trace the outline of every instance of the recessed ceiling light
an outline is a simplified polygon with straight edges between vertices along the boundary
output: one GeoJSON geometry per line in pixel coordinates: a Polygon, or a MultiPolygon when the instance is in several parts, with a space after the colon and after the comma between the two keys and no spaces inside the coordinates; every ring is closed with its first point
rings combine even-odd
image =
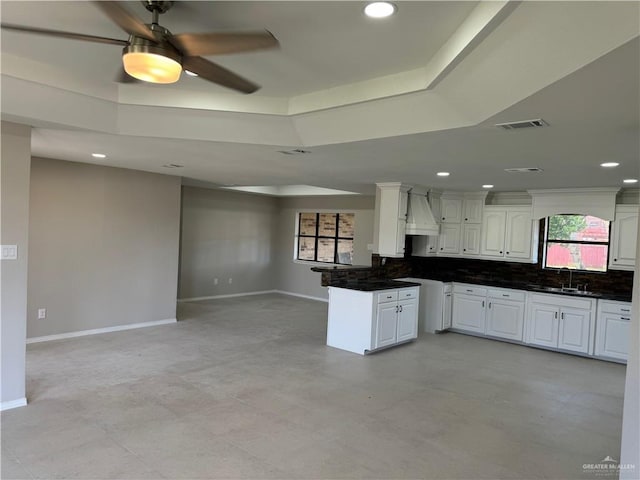
{"type": "Polygon", "coordinates": [[[624,179],[623,182],[626,183],[630,184],[637,183],[638,181],[638,179],[624,179]]]}
{"type": "Polygon", "coordinates": [[[383,18],[388,17],[392,15],[396,12],[396,7],[394,4],[387,2],[372,2],[367,5],[364,10],[365,14],[369,17],[374,18],[383,18]]]}
{"type": "Polygon", "coordinates": [[[446,177],[450,175],[450,173],[448,172],[437,172],[437,176],[444,177],[446,177]]]}
{"type": "Polygon", "coordinates": [[[102,159],[106,158],[106,155],[101,153],[92,153],[91,156],[95,158],[102,159]]]}
{"type": "Polygon", "coordinates": [[[198,74],[190,71],[188,70],[184,70],[185,73],[190,76],[194,77],[198,77],[198,74]]]}
{"type": "Polygon", "coordinates": [[[483,186],[482,184],[482,188],[490,189],[494,187],[494,185],[490,184],[484,184],[483,186]]]}
{"type": "Polygon", "coordinates": [[[608,168],[615,167],[619,166],[619,163],[615,162],[604,162],[606,163],[601,163],[600,166],[603,167],[608,168]]]}

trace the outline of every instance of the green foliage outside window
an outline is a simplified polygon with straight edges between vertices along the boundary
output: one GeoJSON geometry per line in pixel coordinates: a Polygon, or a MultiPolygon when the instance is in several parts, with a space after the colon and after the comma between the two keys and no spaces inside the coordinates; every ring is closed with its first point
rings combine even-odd
{"type": "Polygon", "coordinates": [[[572,234],[579,232],[586,228],[587,224],[586,219],[584,215],[557,215],[549,217],[548,232],[548,240],[573,240],[572,234]]]}

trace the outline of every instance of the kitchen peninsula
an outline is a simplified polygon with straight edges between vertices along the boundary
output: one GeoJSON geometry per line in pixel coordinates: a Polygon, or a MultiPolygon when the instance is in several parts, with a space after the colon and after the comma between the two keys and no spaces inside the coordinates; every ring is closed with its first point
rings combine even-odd
{"type": "Polygon", "coordinates": [[[338,286],[329,287],[329,306],[327,336],[327,345],[333,347],[363,355],[411,341],[418,337],[418,321],[419,283],[404,281],[374,279],[372,280],[353,280],[338,286]]]}

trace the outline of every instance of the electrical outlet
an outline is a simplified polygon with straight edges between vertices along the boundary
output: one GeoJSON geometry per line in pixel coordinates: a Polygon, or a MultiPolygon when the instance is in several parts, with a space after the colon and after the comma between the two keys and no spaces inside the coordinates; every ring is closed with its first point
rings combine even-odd
{"type": "Polygon", "coordinates": [[[38,319],[45,319],[46,317],[46,310],[45,308],[41,308],[39,309],[38,310],[38,319]]]}
{"type": "Polygon", "coordinates": [[[231,284],[232,284],[232,280],[231,276],[228,280],[228,283],[231,284]]]}
{"type": "Polygon", "coordinates": [[[214,285],[218,285],[218,278],[214,278],[214,285]]]}

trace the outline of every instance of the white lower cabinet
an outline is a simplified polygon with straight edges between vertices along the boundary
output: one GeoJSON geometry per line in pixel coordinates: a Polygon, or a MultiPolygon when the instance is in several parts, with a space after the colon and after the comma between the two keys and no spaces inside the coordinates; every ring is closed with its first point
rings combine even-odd
{"type": "Polygon", "coordinates": [[[363,355],[384,348],[415,339],[418,332],[418,323],[419,287],[411,287],[370,292],[334,287],[329,287],[329,308],[327,332],[327,345],[363,355]]]}
{"type": "Polygon", "coordinates": [[[518,341],[523,341],[523,335],[525,304],[525,292],[512,291],[508,290],[495,290],[491,289],[488,295],[488,306],[486,320],[486,335],[518,341]]]}
{"type": "Polygon", "coordinates": [[[560,295],[531,294],[529,298],[528,317],[528,328],[527,343],[540,346],[573,352],[587,354],[593,354],[592,340],[594,335],[595,319],[595,300],[564,296],[560,295]]]}
{"type": "Polygon", "coordinates": [[[627,302],[620,302],[604,300],[598,301],[596,333],[595,356],[626,362],[628,358],[629,340],[631,317],[631,304],[627,302]]]}
{"type": "Polygon", "coordinates": [[[485,334],[486,306],[486,298],[487,292],[486,288],[462,284],[454,284],[453,289],[452,324],[452,328],[465,331],[482,334],[485,334]]]}

